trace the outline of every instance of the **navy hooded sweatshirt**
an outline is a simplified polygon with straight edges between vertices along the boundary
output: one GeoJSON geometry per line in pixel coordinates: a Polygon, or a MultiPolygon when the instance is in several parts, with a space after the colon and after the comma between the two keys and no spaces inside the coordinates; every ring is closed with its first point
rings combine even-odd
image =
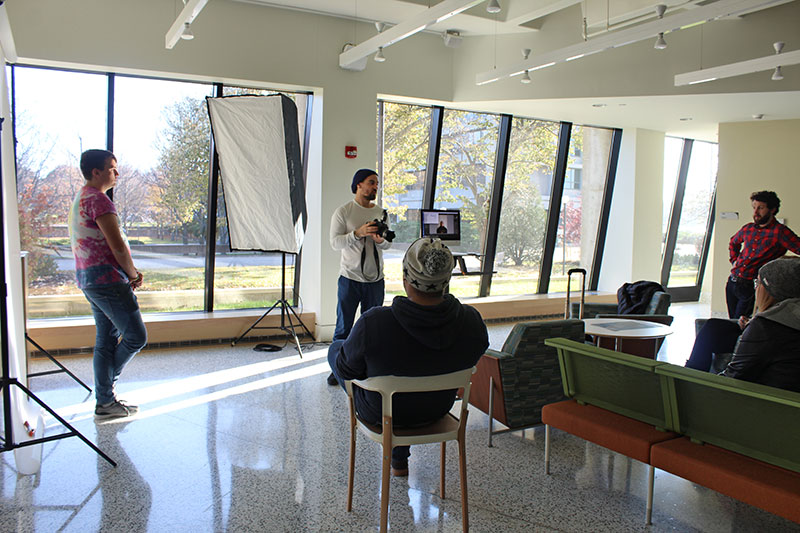
{"type": "MultiPolygon", "coordinates": [[[[435,306],[421,306],[402,296],[395,297],[390,307],[376,307],[369,310],[359,318],[340,350],[336,362],[338,374],[342,379],[363,379],[370,377],[389,375],[402,376],[418,376],[444,374],[474,366],[488,347],[488,332],[480,315],[473,307],[461,304],[453,295],[445,295],[444,302],[435,306]]],[[[426,393],[395,394],[393,408],[394,424],[398,426],[420,425],[440,418],[449,411],[455,400],[455,390],[426,393]]],[[[379,423],[382,417],[381,400],[379,393],[354,389],[355,407],[361,418],[368,422],[379,423]]]]}

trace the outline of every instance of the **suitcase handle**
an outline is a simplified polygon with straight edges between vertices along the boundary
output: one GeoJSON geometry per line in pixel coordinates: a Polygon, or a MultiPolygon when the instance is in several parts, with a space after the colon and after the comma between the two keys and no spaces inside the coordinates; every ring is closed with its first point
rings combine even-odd
{"type": "Polygon", "coordinates": [[[583,320],[583,315],[585,299],[586,269],[580,268],[573,268],[568,271],[568,279],[565,303],[565,313],[564,318],[568,319],[570,315],[570,294],[571,276],[574,274],[581,274],[582,285],[581,288],[581,296],[579,310],[579,319],[583,320]]]}

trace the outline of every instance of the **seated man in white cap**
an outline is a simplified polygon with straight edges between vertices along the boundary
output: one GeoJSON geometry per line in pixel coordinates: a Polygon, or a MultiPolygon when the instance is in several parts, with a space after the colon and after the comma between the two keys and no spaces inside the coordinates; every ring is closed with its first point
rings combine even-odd
{"type": "MultiPolygon", "coordinates": [[[[461,304],[454,296],[445,293],[455,262],[450,250],[437,238],[422,238],[411,244],[403,260],[403,282],[407,297],[396,296],[390,307],[375,307],[364,313],[356,323],[346,340],[334,341],[329,350],[328,359],[335,377],[340,381],[386,375],[415,376],[444,374],[474,366],[488,347],[488,333],[480,315],[473,307],[461,304]]],[[[397,398],[393,406],[395,424],[399,426],[417,426],[433,421],[445,415],[454,404],[456,390],[409,394],[397,398]]],[[[356,410],[363,420],[379,424],[382,418],[380,394],[355,388],[354,397],[356,410]]],[[[392,452],[392,473],[396,476],[408,475],[409,447],[395,447],[392,452]]]]}

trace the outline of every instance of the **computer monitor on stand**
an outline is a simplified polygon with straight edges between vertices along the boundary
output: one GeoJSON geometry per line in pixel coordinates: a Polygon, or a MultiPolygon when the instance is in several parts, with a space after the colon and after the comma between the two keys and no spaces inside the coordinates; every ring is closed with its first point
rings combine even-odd
{"type": "Polygon", "coordinates": [[[438,210],[430,209],[420,209],[421,237],[434,237],[439,238],[450,248],[460,246],[461,235],[460,216],[460,211],[456,209],[442,209],[438,210]]]}

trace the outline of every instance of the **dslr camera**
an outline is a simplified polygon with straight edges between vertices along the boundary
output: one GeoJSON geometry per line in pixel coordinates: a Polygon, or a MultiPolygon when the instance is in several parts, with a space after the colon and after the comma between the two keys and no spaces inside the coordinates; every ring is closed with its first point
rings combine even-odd
{"type": "Polygon", "coordinates": [[[387,212],[384,208],[383,215],[381,219],[374,219],[371,223],[377,227],[377,235],[383,238],[387,241],[392,242],[396,235],[395,232],[390,230],[386,221],[387,221],[388,216],[387,212]]]}

